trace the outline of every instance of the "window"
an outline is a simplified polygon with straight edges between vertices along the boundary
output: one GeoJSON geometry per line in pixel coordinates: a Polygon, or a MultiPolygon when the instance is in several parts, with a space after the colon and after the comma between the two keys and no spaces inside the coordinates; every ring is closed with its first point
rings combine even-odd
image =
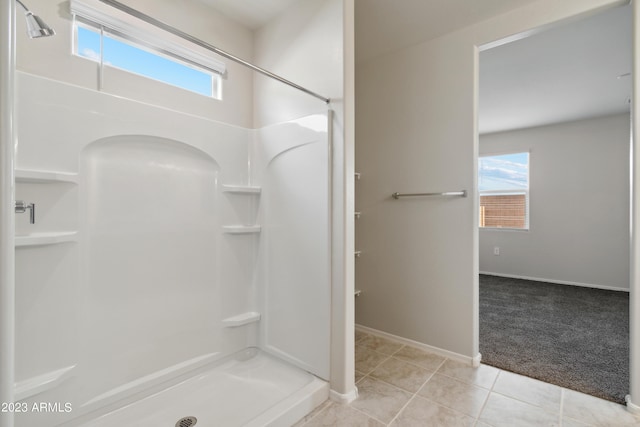
{"type": "Polygon", "coordinates": [[[71,0],[70,5],[74,20],[74,30],[75,36],[74,55],[96,61],[100,64],[100,73],[103,67],[113,67],[216,99],[221,99],[222,78],[226,73],[226,67],[224,63],[212,58],[209,52],[203,51],[200,47],[180,39],[149,24],[135,19],[112,8],[82,0],[71,0]]]}
{"type": "Polygon", "coordinates": [[[103,63],[105,65],[127,71],[220,100],[220,76],[195,67],[187,65],[178,60],[144,48],[132,42],[105,32],[101,35],[99,30],[87,26],[77,25],[76,38],[76,55],[103,63]]]}
{"type": "Polygon", "coordinates": [[[479,174],[478,181],[480,204],[479,227],[492,228],[529,229],[529,152],[522,152],[510,154],[491,156],[484,156],[479,158],[479,174]]]}

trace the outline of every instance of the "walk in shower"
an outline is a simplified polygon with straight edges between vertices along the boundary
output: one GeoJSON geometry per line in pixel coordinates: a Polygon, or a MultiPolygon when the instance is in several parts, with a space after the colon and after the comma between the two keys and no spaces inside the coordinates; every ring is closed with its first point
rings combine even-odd
{"type": "Polygon", "coordinates": [[[329,396],[331,303],[332,112],[323,101],[315,99],[316,112],[302,111],[299,118],[253,127],[239,126],[20,71],[16,73],[18,147],[15,166],[15,197],[30,206],[35,218],[19,214],[15,218],[15,400],[28,410],[14,410],[15,427],[88,426],[236,426],[291,425],[329,396]]]}

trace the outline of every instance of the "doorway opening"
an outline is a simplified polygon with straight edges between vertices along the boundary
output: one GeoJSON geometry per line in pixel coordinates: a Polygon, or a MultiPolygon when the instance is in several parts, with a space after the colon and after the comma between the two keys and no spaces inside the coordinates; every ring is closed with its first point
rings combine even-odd
{"type": "Polygon", "coordinates": [[[484,363],[621,403],[628,392],[629,366],[629,322],[628,317],[629,267],[629,164],[631,73],[631,5],[619,7],[480,52],[479,157],[485,163],[479,167],[479,188],[480,352],[484,363]],[[511,156],[527,153],[526,173],[511,156]]]}

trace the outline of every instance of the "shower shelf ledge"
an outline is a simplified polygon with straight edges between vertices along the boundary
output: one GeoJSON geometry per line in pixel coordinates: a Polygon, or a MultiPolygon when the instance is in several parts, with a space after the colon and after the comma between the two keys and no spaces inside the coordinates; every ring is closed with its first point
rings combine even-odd
{"type": "Polygon", "coordinates": [[[15,247],[25,247],[34,246],[51,245],[72,242],[77,242],[77,231],[65,231],[63,232],[50,232],[34,233],[29,235],[15,236],[15,247]]]}
{"type": "Polygon", "coordinates": [[[222,187],[224,192],[237,194],[258,195],[261,193],[261,187],[256,186],[238,185],[223,185],[222,187]]]}
{"type": "Polygon", "coordinates": [[[15,385],[15,400],[17,401],[25,399],[56,387],[69,377],[76,365],[72,365],[58,370],[49,372],[17,383],[15,385]]]}
{"type": "Polygon", "coordinates": [[[260,321],[261,317],[261,314],[257,312],[247,312],[242,314],[227,318],[222,320],[223,325],[226,327],[236,327],[260,321]]]}
{"type": "Polygon", "coordinates": [[[16,182],[29,183],[72,183],[77,184],[78,180],[78,174],[74,173],[48,170],[41,170],[23,169],[17,168],[15,171],[15,176],[16,182]]]}
{"type": "Polygon", "coordinates": [[[225,233],[230,234],[256,234],[261,232],[261,225],[249,225],[251,226],[243,225],[229,225],[222,227],[225,233]]]}

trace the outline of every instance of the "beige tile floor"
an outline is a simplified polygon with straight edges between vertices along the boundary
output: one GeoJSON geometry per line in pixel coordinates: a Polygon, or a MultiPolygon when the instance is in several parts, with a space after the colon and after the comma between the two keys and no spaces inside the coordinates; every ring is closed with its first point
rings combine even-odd
{"type": "Polygon", "coordinates": [[[362,426],[505,427],[552,426],[567,427],[608,426],[613,427],[640,426],[640,418],[633,417],[623,406],[570,390],[484,365],[476,369],[449,359],[358,331],[356,335],[356,381],[359,392],[359,398],[347,406],[327,401],[295,426],[298,427],[337,426],[362,426]]]}

